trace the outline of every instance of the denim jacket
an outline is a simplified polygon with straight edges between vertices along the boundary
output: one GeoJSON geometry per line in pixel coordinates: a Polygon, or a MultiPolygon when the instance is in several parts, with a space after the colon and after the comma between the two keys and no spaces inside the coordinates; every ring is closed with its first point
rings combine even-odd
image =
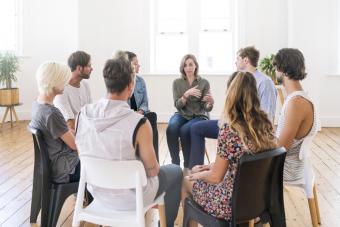
{"type": "MultiPolygon", "coordinates": [[[[136,82],[134,90],[134,95],[138,111],[139,110],[143,110],[145,112],[143,113],[149,112],[148,99],[146,86],[145,82],[143,78],[137,75],[136,76],[136,82]]],[[[128,102],[131,107],[131,105],[130,100],[129,98],[128,102]]]]}

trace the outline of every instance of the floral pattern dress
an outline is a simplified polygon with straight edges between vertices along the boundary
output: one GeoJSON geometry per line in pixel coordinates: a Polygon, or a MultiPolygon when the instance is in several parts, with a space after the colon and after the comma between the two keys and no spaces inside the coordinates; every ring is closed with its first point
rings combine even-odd
{"type": "Polygon", "coordinates": [[[251,145],[245,145],[240,138],[237,133],[230,127],[226,124],[223,124],[220,129],[218,138],[217,153],[222,159],[227,159],[229,163],[226,173],[222,182],[218,184],[211,184],[201,180],[198,180],[194,183],[192,193],[193,191],[193,198],[206,212],[215,217],[223,219],[230,221],[232,216],[231,205],[231,201],[233,190],[234,182],[240,158],[251,148],[251,145]]]}

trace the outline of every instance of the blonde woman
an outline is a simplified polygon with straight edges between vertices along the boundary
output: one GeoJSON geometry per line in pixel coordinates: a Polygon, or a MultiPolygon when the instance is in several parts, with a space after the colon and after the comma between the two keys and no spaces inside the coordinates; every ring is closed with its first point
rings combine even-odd
{"type": "MultiPolygon", "coordinates": [[[[208,213],[216,217],[230,221],[232,216],[231,209],[231,199],[235,177],[240,158],[247,152],[254,153],[277,147],[276,140],[273,134],[273,127],[265,112],[260,109],[260,102],[257,93],[256,82],[253,75],[247,72],[235,72],[228,83],[228,90],[224,108],[220,122],[220,128],[218,138],[217,154],[215,162],[209,165],[198,165],[193,168],[191,173],[185,178],[183,188],[183,199],[191,193],[194,200],[208,213]]],[[[191,226],[197,225],[192,221],[191,226]]]]}
{"type": "Polygon", "coordinates": [[[80,164],[78,156],[73,132],[69,129],[65,120],[60,110],[53,105],[53,101],[56,95],[62,94],[65,86],[69,81],[71,74],[69,67],[63,64],[54,62],[45,62],[37,69],[36,77],[39,93],[37,100],[33,102],[31,116],[30,127],[40,130],[46,143],[51,166],[53,181],[57,183],[63,183],[79,181],[80,173],[80,164]]]}

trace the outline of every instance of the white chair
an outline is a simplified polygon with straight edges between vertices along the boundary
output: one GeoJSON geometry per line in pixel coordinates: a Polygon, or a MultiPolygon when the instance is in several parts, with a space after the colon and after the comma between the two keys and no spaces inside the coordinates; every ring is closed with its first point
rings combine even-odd
{"type": "Polygon", "coordinates": [[[313,227],[315,227],[320,226],[317,224],[321,224],[319,208],[318,203],[317,194],[315,186],[315,176],[312,165],[311,161],[310,152],[310,146],[316,134],[316,133],[313,135],[311,135],[304,139],[303,144],[302,142],[301,149],[299,155],[299,159],[304,161],[304,178],[302,181],[290,182],[289,183],[285,182],[284,181],[285,185],[290,186],[296,186],[300,187],[304,189],[307,196],[312,224],[313,227]]]}
{"type": "Polygon", "coordinates": [[[161,195],[151,204],[147,206],[144,206],[143,201],[143,194],[142,187],[146,185],[147,181],[145,170],[143,164],[139,161],[135,160],[125,161],[115,161],[96,158],[93,157],[81,156],[81,174],[73,219],[72,226],[79,226],[81,221],[85,221],[101,225],[112,226],[136,226],[145,227],[145,214],[149,209],[158,204],[161,227],[166,226],[165,215],[164,198],[165,192],[161,195]],[[122,211],[112,210],[105,207],[98,201],[94,198],[93,202],[83,209],[83,202],[85,187],[86,183],[99,187],[109,189],[130,189],[135,188],[136,192],[136,210],[126,211],[122,211]]]}

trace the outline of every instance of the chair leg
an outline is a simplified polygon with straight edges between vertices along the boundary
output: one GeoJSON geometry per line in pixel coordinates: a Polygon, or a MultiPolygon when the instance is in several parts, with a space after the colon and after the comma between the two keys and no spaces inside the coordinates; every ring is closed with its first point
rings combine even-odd
{"type": "Polygon", "coordinates": [[[253,219],[249,221],[248,226],[249,227],[254,227],[255,220],[253,219]]]}
{"type": "Polygon", "coordinates": [[[210,164],[210,160],[209,155],[206,148],[205,149],[204,151],[209,164],[210,164]]]}
{"type": "Polygon", "coordinates": [[[50,206],[51,198],[51,194],[52,194],[51,190],[44,190],[42,194],[42,201],[41,206],[42,204],[41,211],[41,226],[48,227],[49,225],[50,206]]]}
{"type": "Polygon", "coordinates": [[[54,190],[51,201],[50,216],[51,220],[50,221],[50,225],[51,227],[55,227],[57,224],[62,207],[69,194],[67,195],[63,194],[61,190],[54,190]]]}
{"type": "Polygon", "coordinates": [[[165,209],[165,205],[163,204],[158,204],[159,215],[160,221],[160,227],[166,227],[166,220],[165,209]]]}
{"type": "MultiPolygon", "coordinates": [[[[30,223],[36,223],[39,212],[41,208],[41,187],[42,187],[40,178],[41,178],[38,173],[37,176],[34,176],[33,181],[32,199],[31,202],[30,221],[30,223]]],[[[36,173],[33,174],[36,175],[36,173]]]]}
{"type": "Polygon", "coordinates": [[[319,224],[321,224],[320,214],[319,210],[318,199],[315,185],[314,184],[313,191],[315,205],[317,216],[318,225],[319,224]]]}
{"type": "Polygon", "coordinates": [[[308,200],[310,212],[312,224],[313,227],[318,227],[317,214],[315,205],[315,201],[314,198],[308,198],[308,200]]]}

